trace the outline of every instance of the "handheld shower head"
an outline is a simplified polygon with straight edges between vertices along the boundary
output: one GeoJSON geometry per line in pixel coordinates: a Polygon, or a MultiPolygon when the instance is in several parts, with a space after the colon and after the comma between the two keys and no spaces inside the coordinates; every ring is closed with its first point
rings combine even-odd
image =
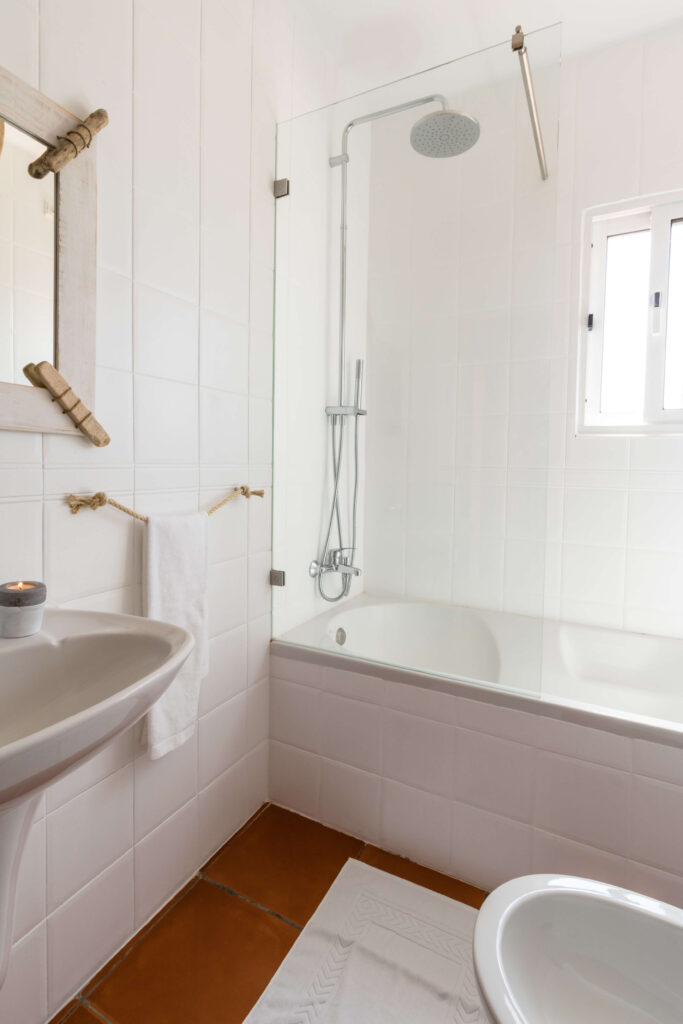
{"type": "Polygon", "coordinates": [[[444,158],[460,155],[475,145],[480,135],[480,125],[476,119],[466,114],[450,110],[440,110],[426,115],[416,122],[411,130],[410,143],[418,154],[432,158],[444,158]]]}

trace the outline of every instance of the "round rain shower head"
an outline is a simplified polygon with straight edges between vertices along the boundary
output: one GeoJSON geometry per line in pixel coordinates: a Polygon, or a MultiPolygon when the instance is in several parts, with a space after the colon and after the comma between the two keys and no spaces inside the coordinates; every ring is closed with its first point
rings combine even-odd
{"type": "Polygon", "coordinates": [[[476,119],[466,114],[449,110],[442,110],[428,114],[415,123],[410,133],[410,142],[418,154],[433,158],[442,158],[460,155],[476,144],[480,134],[480,125],[476,119]]]}

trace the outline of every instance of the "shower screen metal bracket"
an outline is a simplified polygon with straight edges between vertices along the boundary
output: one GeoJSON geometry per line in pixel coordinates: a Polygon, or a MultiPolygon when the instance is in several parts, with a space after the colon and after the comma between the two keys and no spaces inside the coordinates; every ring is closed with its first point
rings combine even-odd
{"type": "Polygon", "coordinates": [[[548,179],[548,169],[540,122],[529,61],[524,34],[520,25],[517,25],[511,40],[512,51],[518,53],[522,76],[540,169],[541,177],[544,181],[548,179]]]}

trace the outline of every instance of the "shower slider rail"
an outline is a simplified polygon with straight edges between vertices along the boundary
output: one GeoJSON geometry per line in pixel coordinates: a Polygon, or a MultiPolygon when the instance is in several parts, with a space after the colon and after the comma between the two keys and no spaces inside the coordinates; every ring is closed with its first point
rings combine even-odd
{"type": "Polygon", "coordinates": [[[354,406],[338,405],[340,406],[326,406],[325,411],[328,416],[362,416],[367,415],[367,410],[354,406]]]}

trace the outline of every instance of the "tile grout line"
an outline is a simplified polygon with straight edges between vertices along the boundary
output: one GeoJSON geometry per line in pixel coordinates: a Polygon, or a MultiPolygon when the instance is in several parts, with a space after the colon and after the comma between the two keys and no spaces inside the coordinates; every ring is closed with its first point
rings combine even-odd
{"type": "Polygon", "coordinates": [[[103,1024],[114,1024],[114,1022],[86,999],[82,998],[78,1005],[85,1008],[92,1016],[103,1022],[103,1024]]]}
{"type": "Polygon", "coordinates": [[[299,925],[287,918],[283,915],[232,889],[214,880],[200,872],[198,877],[212,886],[262,911],[301,932],[304,926],[299,925]]]}
{"type": "MultiPolygon", "coordinates": [[[[97,983],[92,992],[96,992],[99,987],[111,974],[129,955],[148,934],[153,931],[156,927],[167,915],[177,905],[194,889],[199,879],[198,873],[190,881],[181,893],[179,893],[166,905],[162,909],[155,920],[148,922],[132,940],[130,945],[125,951],[115,955],[109,963],[108,968],[97,983]]],[[[77,993],[76,998],[86,1003],[89,997],[82,993],[90,986],[91,980],[77,993]]],[[[105,964],[101,970],[108,966],[105,964]]]]}
{"type": "MultiPolygon", "coordinates": [[[[108,968],[92,991],[94,994],[100,986],[137,946],[163,919],[178,904],[195,888],[199,880],[209,881],[217,887],[223,889],[224,887],[205,877],[200,869],[189,881],[183,891],[179,893],[166,905],[158,913],[156,920],[149,921],[131,941],[129,948],[111,958],[108,968]]],[[[107,1024],[113,1024],[90,1004],[87,997],[82,993],[91,986],[92,978],[73,996],[78,1002],[67,1016],[58,1022],[61,1024],[66,1024],[80,1005],[86,1005],[89,1010],[99,1014],[107,1024]]],[[[267,802],[258,810],[254,816],[239,829],[235,837],[245,830],[252,824],[266,811],[271,804],[267,802]]],[[[282,917],[283,922],[301,930],[298,926],[282,917]]],[[[280,916],[266,908],[260,908],[274,916],[280,916]]],[[[250,901],[238,893],[234,893],[237,897],[250,901]]],[[[215,854],[208,863],[212,861],[217,854],[215,854]]],[[[232,890],[225,890],[232,894],[232,890]]]]}

